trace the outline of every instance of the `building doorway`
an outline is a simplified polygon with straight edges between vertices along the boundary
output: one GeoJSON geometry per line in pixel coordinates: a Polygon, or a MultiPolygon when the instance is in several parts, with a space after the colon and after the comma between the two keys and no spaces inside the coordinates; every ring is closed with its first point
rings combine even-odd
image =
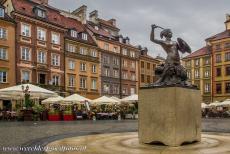
{"type": "Polygon", "coordinates": [[[3,110],[8,111],[10,111],[12,108],[12,104],[10,100],[3,100],[3,110]]]}
{"type": "Polygon", "coordinates": [[[46,74],[39,74],[39,78],[38,76],[39,80],[39,84],[46,84],[46,74]]]}

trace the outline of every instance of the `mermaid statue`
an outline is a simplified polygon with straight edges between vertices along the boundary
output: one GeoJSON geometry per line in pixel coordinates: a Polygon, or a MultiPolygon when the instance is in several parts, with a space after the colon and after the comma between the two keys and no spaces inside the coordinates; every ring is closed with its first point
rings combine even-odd
{"type": "Polygon", "coordinates": [[[150,37],[150,40],[155,43],[161,45],[161,46],[167,54],[167,57],[164,64],[162,64],[156,67],[155,73],[158,78],[159,78],[156,82],[149,85],[148,86],[148,87],[175,86],[189,87],[193,87],[190,82],[187,81],[187,74],[185,68],[181,65],[179,51],[182,53],[191,53],[191,49],[187,43],[183,40],[181,38],[177,38],[177,41],[173,41],[172,38],[173,32],[169,29],[165,29],[161,27],[154,24],[153,26],[152,24],[152,29],[150,37]],[[157,28],[161,28],[162,30],[160,34],[161,40],[155,39],[155,29],[157,28]],[[165,40],[162,39],[165,38],[165,40]]]}

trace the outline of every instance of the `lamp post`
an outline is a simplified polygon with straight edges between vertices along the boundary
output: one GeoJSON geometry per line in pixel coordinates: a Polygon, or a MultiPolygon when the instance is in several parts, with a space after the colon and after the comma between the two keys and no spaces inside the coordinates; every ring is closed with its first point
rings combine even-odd
{"type": "Polygon", "coordinates": [[[28,108],[28,106],[29,108],[31,103],[30,100],[30,93],[28,84],[25,88],[24,85],[21,86],[22,90],[22,91],[24,95],[24,107],[28,108]]]}

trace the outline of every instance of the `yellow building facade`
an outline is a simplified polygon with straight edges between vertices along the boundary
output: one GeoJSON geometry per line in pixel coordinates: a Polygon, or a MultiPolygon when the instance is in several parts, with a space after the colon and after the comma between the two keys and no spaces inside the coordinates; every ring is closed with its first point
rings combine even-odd
{"type": "Polygon", "coordinates": [[[200,89],[202,97],[204,102],[211,102],[212,100],[212,66],[212,61],[210,52],[207,46],[202,48],[196,51],[182,59],[184,67],[186,68],[188,80],[190,82],[194,85],[195,85],[200,89]]]}

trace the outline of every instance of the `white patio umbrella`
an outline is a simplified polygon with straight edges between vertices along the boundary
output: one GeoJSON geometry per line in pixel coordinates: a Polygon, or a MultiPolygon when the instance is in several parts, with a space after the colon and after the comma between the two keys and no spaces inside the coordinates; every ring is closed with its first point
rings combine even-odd
{"type": "Polygon", "coordinates": [[[218,101],[216,101],[208,105],[210,107],[215,107],[219,105],[221,103],[218,101]]]}
{"type": "Polygon", "coordinates": [[[230,99],[226,99],[226,100],[218,104],[217,106],[230,106],[230,99]]]}
{"type": "Polygon", "coordinates": [[[96,99],[91,102],[97,105],[108,104],[108,105],[111,104],[116,104],[120,102],[116,100],[108,97],[107,96],[103,96],[101,97],[96,99]]]}
{"type": "Polygon", "coordinates": [[[119,102],[119,104],[122,100],[114,96],[110,97],[110,98],[115,100],[119,102]]]}
{"type": "Polygon", "coordinates": [[[9,87],[8,88],[0,89],[0,97],[1,95],[8,96],[13,98],[15,97],[19,97],[23,98],[24,95],[22,87],[25,89],[27,88],[25,87],[29,87],[29,91],[30,91],[31,98],[36,98],[45,99],[50,97],[54,97],[58,96],[57,93],[48,90],[31,84],[23,84],[21,85],[20,85],[9,87]]]}
{"type": "Polygon", "coordinates": [[[133,103],[138,101],[138,95],[136,94],[129,96],[122,99],[122,103],[123,102],[133,103]]]}
{"type": "Polygon", "coordinates": [[[77,94],[73,94],[73,95],[67,97],[63,99],[63,104],[74,104],[85,103],[85,101],[91,102],[92,100],[89,99],[77,94]]]}
{"type": "Polygon", "coordinates": [[[58,103],[62,102],[64,98],[60,96],[56,97],[51,97],[42,101],[42,104],[47,104],[58,103]]]}
{"type": "Polygon", "coordinates": [[[202,103],[201,106],[201,108],[205,109],[203,108],[208,108],[210,106],[204,103],[202,103]]]}

